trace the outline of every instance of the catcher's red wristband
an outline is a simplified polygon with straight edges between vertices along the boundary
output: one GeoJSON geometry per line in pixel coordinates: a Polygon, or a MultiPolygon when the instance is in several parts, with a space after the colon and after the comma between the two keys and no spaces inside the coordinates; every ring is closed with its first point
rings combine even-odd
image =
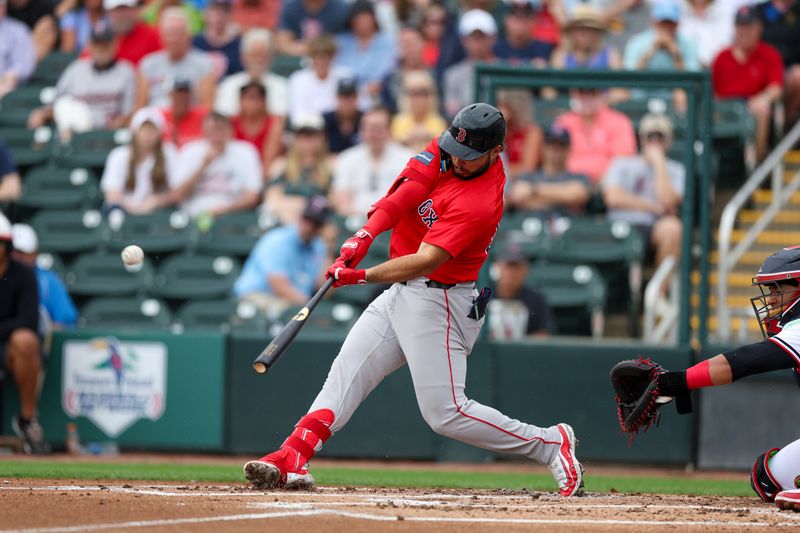
{"type": "Polygon", "coordinates": [[[691,367],[686,370],[686,378],[687,388],[690,390],[711,386],[713,385],[710,374],[710,369],[709,360],[705,360],[691,367]]]}

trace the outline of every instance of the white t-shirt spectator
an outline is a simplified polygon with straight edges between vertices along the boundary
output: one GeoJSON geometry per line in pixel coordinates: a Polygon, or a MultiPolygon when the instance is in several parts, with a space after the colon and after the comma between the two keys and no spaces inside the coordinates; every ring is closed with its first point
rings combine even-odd
{"type": "Polygon", "coordinates": [[[149,88],[149,98],[148,105],[156,107],[166,107],[170,105],[169,94],[175,80],[183,80],[188,81],[194,86],[213,71],[214,65],[210,55],[205,52],[192,48],[180,61],[172,62],[165,51],[154,52],[145,56],[139,64],[139,71],[146,81],[149,88]]]}
{"type": "MultiPolygon", "coordinates": [[[[153,194],[151,175],[155,164],[155,156],[148,157],[135,168],[135,182],[133,191],[124,190],[127,181],[131,150],[129,145],[115,147],[108,155],[102,177],[101,188],[104,193],[111,191],[122,191],[126,203],[140,203],[153,194]]],[[[163,146],[168,186],[171,190],[179,184],[177,171],[178,153],[173,144],[164,144],[163,146]]]]}
{"type": "Polygon", "coordinates": [[[709,67],[718,53],[732,44],[733,35],[733,23],[734,17],[729,12],[727,7],[715,1],[710,4],[702,15],[696,14],[688,2],[684,2],[678,28],[679,32],[683,35],[697,43],[698,58],[703,67],[709,67]]]}
{"type": "MultiPolygon", "coordinates": [[[[215,160],[210,165],[194,188],[190,198],[181,206],[194,216],[220,206],[229,204],[235,201],[245,192],[259,192],[261,188],[261,164],[259,154],[250,143],[231,139],[227,144],[224,152],[215,160]]],[[[201,166],[209,148],[208,141],[201,139],[186,144],[181,150],[178,162],[178,183],[183,183],[193,175],[201,166]]]]}
{"type": "Polygon", "coordinates": [[[341,152],[336,161],[332,186],[333,191],[348,191],[352,194],[353,208],[356,213],[366,215],[372,204],[384,195],[402,170],[414,154],[404,146],[390,141],[386,146],[380,159],[376,161],[373,160],[366,145],[359,144],[341,152]]]}
{"type": "MultiPolygon", "coordinates": [[[[611,163],[605,175],[603,182],[603,187],[616,186],[635,196],[656,203],[658,198],[655,187],[655,178],[653,167],[640,156],[633,156],[629,157],[617,157],[611,163]]],[[[609,209],[607,215],[609,221],[625,221],[634,225],[653,226],[659,217],[654,213],[646,211],[615,209],[609,209]]],[[[683,196],[685,188],[685,170],[683,164],[670,159],[666,159],[667,171],[673,188],[678,195],[683,196]]]]}
{"type": "Polygon", "coordinates": [[[335,110],[337,103],[337,87],[339,80],[351,75],[349,70],[343,67],[332,66],[327,79],[321,80],[313,69],[307,68],[294,72],[289,78],[288,82],[289,104],[289,115],[291,120],[295,121],[303,115],[321,115],[335,110]]]}
{"type": "Polygon", "coordinates": [[[130,114],[133,109],[136,85],[136,75],[133,66],[125,60],[116,61],[110,68],[100,71],[94,68],[90,59],[79,59],[68,66],[59,78],[57,85],[57,97],[68,96],[86,103],[91,111],[93,129],[108,129],[111,121],[118,117],[130,114]]]}
{"type": "MultiPolygon", "coordinates": [[[[240,89],[251,79],[248,73],[241,72],[224,78],[217,88],[215,103],[214,107],[216,112],[231,117],[239,115],[240,89]]],[[[265,73],[260,80],[267,90],[267,102],[269,114],[286,116],[288,110],[289,92],[287,79],[272,73],[265,73]]]]}

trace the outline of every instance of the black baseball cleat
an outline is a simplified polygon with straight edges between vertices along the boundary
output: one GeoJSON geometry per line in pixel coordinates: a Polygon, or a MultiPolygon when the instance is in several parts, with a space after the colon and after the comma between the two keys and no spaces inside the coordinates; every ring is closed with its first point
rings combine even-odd
{"type": "Polygon", "coordinates": [[[23,451],[27,454],[42,455],[51,453],[51,446],[44,440],[43,429],[36,419],[32,419],[26,422],[21,421],[18,416],[12,419],[12,430],[22,439],[23,447],[23,451]]]}

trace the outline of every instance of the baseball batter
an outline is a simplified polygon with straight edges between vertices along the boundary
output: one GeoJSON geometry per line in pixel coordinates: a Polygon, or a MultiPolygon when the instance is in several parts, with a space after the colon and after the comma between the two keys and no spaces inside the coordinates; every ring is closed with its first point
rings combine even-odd
{"type": "Polygon", "coordinates": [[[496,410],[467,398],[464,392],[468,357],[481,329],[490,290],[477,291],[475,281],[487,255],[503,211],[504,168],[499,156],[503,148],[506,126],[504,117],[495,107],[479,103],[462,108],[448,129],[411,160],[384,197],[376,203],[365,226],[343,244],[340,256],[327,271],[337,287],[354,284],[394,283],[368,306],[347,336],[320,393],[280,449],[244,466],[246,478],[258,488],[311,488],[315,484],[306,464],[329,437],[346,425],[355,410],[383,378],[407,363],[409,367],[419,408],[426,422],[438,433],[487,450],[522,455],[548,466],[564,497],[583,494],[583,469],[575,456],[575,437],[571,427],[563,423],[545,429],[509,418],[496,410]],[[366,270],[356,268],[376,235],[391,228],[390,260],[366,270]]]}

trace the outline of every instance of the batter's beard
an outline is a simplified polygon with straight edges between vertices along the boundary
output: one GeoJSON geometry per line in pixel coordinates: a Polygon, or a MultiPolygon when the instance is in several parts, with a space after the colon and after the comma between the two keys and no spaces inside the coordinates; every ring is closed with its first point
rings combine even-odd
{"type": "Polygon", "coordinates": [[[477,170],[465,176],[458,173],[456,167],[453,167],[453,171],[454,175],[460,179],[465,180],[470,180],[475,178],[481,175],[486,172],[493,162],[491,157],[488,157],[484,165],[477,170]]]}

